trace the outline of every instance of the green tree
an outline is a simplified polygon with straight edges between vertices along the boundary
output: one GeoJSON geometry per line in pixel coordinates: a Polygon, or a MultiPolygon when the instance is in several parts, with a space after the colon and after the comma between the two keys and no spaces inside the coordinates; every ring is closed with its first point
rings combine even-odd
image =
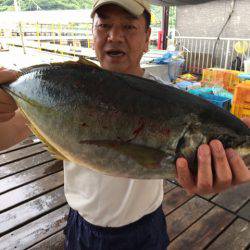
{"type": "MultiPolygon", "coordinates": [[[[79,9],[88,9],[92,7],[92,0],[73,0],[69,1],[65,0],[50,0],[52,1],[44,0],[18,0],[20,7],[22,11],[29,11],[36,10],[40,8],[43,10],[52,10],[79,9]]],[[[0,0],[0,11],[14,10],[14,0],[0,0]]]]}
{"type": "Polygon", "coordinates": [[[0,11],[9,11],[14,10],[14,4],[13,0],[0,0],[0,11]]]}

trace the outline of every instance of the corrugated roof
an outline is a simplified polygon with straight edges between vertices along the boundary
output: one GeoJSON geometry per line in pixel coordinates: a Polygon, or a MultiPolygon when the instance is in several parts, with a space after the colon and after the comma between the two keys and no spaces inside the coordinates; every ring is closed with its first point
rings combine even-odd
{"type": "Polygon", "coordinates": [[[150,1],[154,4],[159,5],[185,5],[200,4],[208,2],[214,1],[216,0],[154,0],[150,1]]]}

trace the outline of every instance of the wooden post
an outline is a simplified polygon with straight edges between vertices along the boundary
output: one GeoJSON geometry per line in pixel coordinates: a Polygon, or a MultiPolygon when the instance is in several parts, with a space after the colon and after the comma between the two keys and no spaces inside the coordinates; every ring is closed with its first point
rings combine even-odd
{"type": "Polygon", "coordinates": [[[162,25],[163,34],[162,37],[163,41],[162,42],[162,49],[165,50],[167,49],[167,40],[169,24],[169,6],[163,6],[163,10],[162,25]]]}
{"type": "MultiPolygon", "coordinates": [[[[22,24],[20,20],[19,23],[19,29],[21,40],[22,47],[23,49],[23,53],[26,54],[26,52],[24,44],[24,39],[23,35],[22,24]]],[[[18,1],[16,0],[14,0],[14,5],[16,14],[19,10],[19,8],[18,1]]]]}

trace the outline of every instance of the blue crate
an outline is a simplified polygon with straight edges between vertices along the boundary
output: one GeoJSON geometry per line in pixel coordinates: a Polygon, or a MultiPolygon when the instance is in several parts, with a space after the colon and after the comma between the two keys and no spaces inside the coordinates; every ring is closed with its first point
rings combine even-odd
{"type": "Polygon", "coordinates": [[[230,111],[231,107],[231,99],[226,97],[219,96],[211,94],[202,93],[199,95],[202,99],[203,98],[224,109],[230,111]]]}
{"type": "Polygon", "coordinates": [[[212,88],[208,87],[202,87],[204,88],[200,88],[188,90],[188,92],[192,94],[200,96],[198,95],[202,94],[212,94],[213,92],[212,88]]]}
{"type": "Polygon", "coordinates": [[[176,83],[176,84],[178,87],[179,88],[183,90],[188,90],[186,89],[190,86],[192,86],[192,82],[187,81],[184,81],[180,82],[176,83]]]}

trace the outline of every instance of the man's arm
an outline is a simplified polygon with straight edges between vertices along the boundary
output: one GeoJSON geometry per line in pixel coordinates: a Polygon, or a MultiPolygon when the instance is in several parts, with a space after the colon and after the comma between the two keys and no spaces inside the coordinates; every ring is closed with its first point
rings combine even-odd
{"type": "MultiPolygon", "coordinates": [[[[204,194],[214,193],[218,193],[232,186],[250,181],[250,171],[241,158],[233,149],[226,149],[225,151],[221,142],[217,140],[213,140],[208,144],[201,145],[198,149],[197,157],[198,159],[198,172],[197,177],[194,178],[189,170],[187,161],[183,158],[179,158],[176,163],[177,175],[177,179],[180,185],[182,185],[189,193],[204,194]]],[[[243,119],[243,121],[250,127],[250,118],[243,119]]]]}
{"type": "MultiPolygon", "coordinates": [[[[12,97],[1,89],[0,90],[0,146],[0,150],[5,149],[14,145],[21,141],[31,134],[29,128],[27,127],[25,118],[21,115],[19,110],[17,110],[17,107],[12,97]]],[[[0,68],[0,84],[13,81],[17,78],[18,74],[14,71],[7,70],[3,68],[0,68]]]]}
{"type": "Polygon", "coordinates": [[[8,121],[4,122],[0,122],[0,139],[1,137],[0,144],[0,150],[3,150],[12,146],[20,142],[26,138],[30,135],[31,135],[31,132],[26,124],[26,122],[25,118],[21,115],[19,111],[15,112],[15,116],[8,121]]]}

